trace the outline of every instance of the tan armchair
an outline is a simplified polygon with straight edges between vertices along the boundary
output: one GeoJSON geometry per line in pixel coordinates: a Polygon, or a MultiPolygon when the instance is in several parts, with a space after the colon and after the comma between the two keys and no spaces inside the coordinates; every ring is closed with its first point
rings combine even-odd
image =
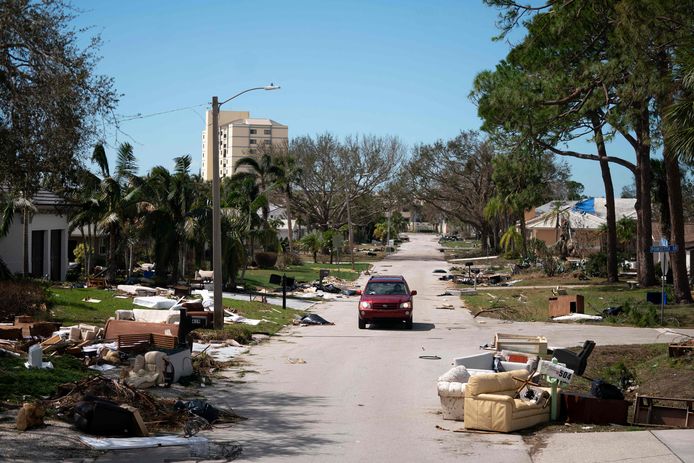
{"type": "Polygon", "coordinates": [[[528,402],[515,398],[517,390],[522,386],[523,382],[513,378],[527,378],[529,373],[526,369],[502,373],[483,374],[472,376],[467,384],[465,391],[464,420],[466,429],[475,429],[502,432],[509,432],[533,426],[540,423],[550,421],[550,407],[528,402]]]}

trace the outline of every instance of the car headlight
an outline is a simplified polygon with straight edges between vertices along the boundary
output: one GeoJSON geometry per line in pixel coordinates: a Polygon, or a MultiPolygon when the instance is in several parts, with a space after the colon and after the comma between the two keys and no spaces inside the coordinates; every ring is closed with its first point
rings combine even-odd
{"type": "Polygon", "coordinates": [[[403,309],[410,309],[411,307],[411,302],[407,301],[409,302],[404,302],[400,304],[400,308],[403,309]]]}
{"type": "Polygon", "coordinates": [[[363,309],[370,309],[371,307],[371,303],[367,301],[361,301],[360,304],[360,308],[363,309]]]}

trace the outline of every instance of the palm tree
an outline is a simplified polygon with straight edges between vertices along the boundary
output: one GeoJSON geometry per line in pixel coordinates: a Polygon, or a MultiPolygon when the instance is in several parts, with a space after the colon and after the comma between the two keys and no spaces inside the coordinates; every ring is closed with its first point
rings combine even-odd
{"type": "Polygon", "coordinates": [[[276,181],[278,185],[282,190],[284,194],[285,210],[287,222],[288,237],[288,249],[291,254],[293,251],[293,226],[292,221],[293,217],[291,205],[292,201],[292,186],[301,175],[302,169],[298,165],[295,158],[293,157],[285,150],[281,155],[275,157],[274,161],[275,165],[278,169],[276,173],[276,181]]]}
{"type": "Polygon", "coordinates": [[[106,233],[109,239],[107,267],[107,279],[114,281],[116,276],[116,260],[118,244],[126,223],[136,216],[138,204],[141,193],[142,179],[136,175],[137,165],[132,146],[128,143],[123,143],[118,148],[115,172],[111,173],[103,144],[98,144],[95,148],[91,159],[99,167],[102,176],[99,191],[93,201],[95,202],[94,206],[98,211],[98,217],[97,224],[100,230],[106,233]]]}
{"type": "Polygon", "coordinates": [[[159,166],[153,168],[147,178],[145,190],[148,198],[144,211],[144,230],[153,237],[155,258],[158,273],[166,274],[170,271],[172,280],[177,281],[180,275],[185,273],[185,262],[189,245],[193,245],[200,232],[200,218],[205,216],[204,210],[207,206],[205,199],[198,196],[194,177],[190,175],[191,157],[188,155],[174,158],[175,164],[174,172],[170,173],[166,168],[159,166]]]}
{"type": "MultiPolygon", "coordinates": [[[[561,218],[568,219],[569,215],[566,205],[561,201],[553,201],[550,210],[548,211],[546,219],[555,221],[555,235],[556,233],[555,241],[558,242],[560,237],[561,218]]],[[[566,237],[567,239],[570,237],[566,237]]]]}
{"type": "MultiPolygon", "coordinates": [[[[267,196],[268,192],[274,185],[278,177],[282,175],[282,171],[275,163],[272,155],[274,152],[272,147],[268,147],[258,158],[254,157],[243,157],[236,162],[235,171],[242,167],[248,167],[250,171],[240,171],[235,173],[233,177],[239,178],[250,176],[255,179],[260,189],[260,194],[267,196]]],[[[262,207],[262,213],[263,221],[267,223],[269,216],[269,203],[262,207]]]]}
{"type": "Polygon", "coordinates": [[[304,236],[301,240],[301,245],[304,250],[313,254],[314,263],[317,263],[317,254],[322,250],[325,245],[323,235],[320,231],[314,229],[314,231],[304,236]]]}
{"type": "Polygon", "coordinates": [[[23,275],[26,276],[29,272],[29,251],[28,247],[29,239],[29,224],[32,214],[37,213],[37,208],[30,199],[26,198],[22,195],[13,195],[5,194],[4,203],[2,210],[2,223],[0,223],[0,238],[5,237],[9,232],[16,213],[22,213],[23,245],[23,275]]]}

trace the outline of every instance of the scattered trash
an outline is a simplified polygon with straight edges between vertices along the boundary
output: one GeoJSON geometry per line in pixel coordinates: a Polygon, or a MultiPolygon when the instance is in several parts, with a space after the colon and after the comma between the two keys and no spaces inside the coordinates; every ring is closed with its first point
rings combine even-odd
{"type": "Polygon", "coordinates": [[[431,273],[448,273],[448,271],[444,269],[436,269],[431,273]]]}
{"type": "Polygon", "coordinates": [[[300,358],[289,358],[288,360],[290,364],[305,364],[307,363],[304,359],[300,358]]]}
{"type": "Polygon", "coordinates": [[[196,415],[205,419],[208,423],[212,424],[218,420],[220,415],[219,411],[205,400],[196,399],[185,402],[179,400],[174,405],[174,410],[187,410],[196,415]]]}
{"type": "Polygon", "coordinates": [[[694,423],[691,418],[694,413],[694,400],[690,399],[680,399],[660,397],[640,396],[642,395],[636,395],[633,424],[656,425],[660,425],[677,427],[682,428],[694,428],[694,423]],[[664,403],[672,403],[672,406],[666,405],[664,403]]]}
{"type": "Polygon", "coordinates": [[[622,306],[616,306],[614,307],[609,307],[603,310],[602,312],[603,316],[617,316],[623,313],[623,309],[622,306]]]}
{"type": "Polygon", "coordinates": [[[301,325],[333,325],[335,324],[326,320],[322,317],[314,313],[303,316],[300,320],[301,325]]]}
{"type": "Polygon", "coordinates": [[[169,436],[145,437],[115,438],[97,438],[86,436],[80,436],[80,440],[89,447],[96,450],[122,450],[163,447],[170,446],[183,446],[196,447],[208,445],[208,440],[203,437],[193,437],[187,438],[171,435],[169,436]]]}
{"type": "Polygon", "coordinates": [[[552,318],[553,321],[601,321],[603,317],[596,315],[592,315],[580,313],[574,313],[569,315],[560,316],[552,318]]]}
{"type": "Polygon", "coordinates": [[[449,310],[454,310],[454,306],[451,304],[443,304],[445,305],[437,306],[436,309],[449,310]]]}
{"type": "Polygon", "coordinates": [[[237,323],[247,324],[252,326],[256,326],[264,320],[250,319],[224,309],[224,313],[227,315],[224,318],[224,323],[230,324],[237,323]]]}
{"type": "Polygon", "coordinates": [[[85,298],[81,300],[84,302],[93,303],[99,303],[102,301],[99,299],[89,298],[85,298]]]}
{"type": "Polygon", "coordinates": [[[24,403],[22,407],[19,411],[16,420],[16,428],[20,431],[25,431],[40,426],[44,424],[43,418],[45,414],[45,410],[41,405],[32,403],[24,403]]]}
{"type": "Polygon", "coordinates": [[[148,432],[142,419],[137,409],[133,407],[122,406],[110,400],[101,399],[90,396],[86,396],[84,400],[77,403],[74,407],[74,423],[77,428],[84,432],[95,435],[116,435],[147,436],[148,432]]]}
{"type": "Polygon", "coordinates": [[[437,295],[438,297],[447,296],[452,296],[453,294],[449,291],[444,291],[446,292],[437,295]]]}
{"type": "Polygon", "coordinates": [[[420,355],[419,357],[420,359],[433,360],[441,360],[441,357],[437,355],[420,355]]]}

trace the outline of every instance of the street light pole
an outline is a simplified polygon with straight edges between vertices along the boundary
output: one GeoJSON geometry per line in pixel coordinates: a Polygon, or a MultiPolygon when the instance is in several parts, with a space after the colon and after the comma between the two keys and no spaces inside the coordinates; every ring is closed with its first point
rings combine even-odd
{"type": "Polygon", "coordinates": [[[235,95],[220,103],[217,96],[212,96],[212,156],[213,172],[212,181],[213,199],[212,224],[213,228],[212,232],[213,274],[213,296],[214,310],[213,315],[214,329],[219,330],[223,328],[224,319],[222,295],[222,261],[221,212],[220,174],[219,169],[219,112],[222,105],[235,98],[245,93],[256,90],[276,90],[281,87],[270,84],[269,86],[257,87],[247,89],[235,95]]]}

